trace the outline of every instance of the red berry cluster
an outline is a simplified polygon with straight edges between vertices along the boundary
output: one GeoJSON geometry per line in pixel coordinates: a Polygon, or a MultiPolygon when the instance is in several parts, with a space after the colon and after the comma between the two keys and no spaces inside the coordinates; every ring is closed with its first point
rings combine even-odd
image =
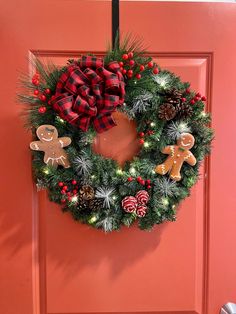
{"type": "Polygon", "coordinates": [[[74,196],[78,194],[78,190],[79,188],[76,180],[72,180],[67,186],[64,182],[59,182],[58,185],[59,186],[61,190],[61,194],[65,196],[65,198],[61,199],[61,202],[64,203],[66,202],[66,197],[68,201],[71,201],[73,194],[74,196]]]}
{"type": "MultiPolygon", "coordinates": [[[[196,93],[194,97],[190,100],[190,103],[193,105],[197,102],[201,100],[204,101],[208,100],[207,99],[204,95],[203,97],[199,92],[197,93],[196,93]]],[[[191,92],[190,88],[187,88],[185,91],[186,94],[190,94],[191,92]]],[[[184,102],[186,101],[186,98],[183,98],[181,99],[183,103],[184,102]]]]}
{"type": "MultiPolygon", "coordinates": [[[[48,95],[50,95],[51,94],[51,90],[48,88],[45,89],[43,93],[40,94],[40,92],[38,88],[37,87],[34,91],[34,95],[39,98],[42,102],[46,102],[47,100],[48,95]]],[[[32,84],[36,86],[38,86],[40,82],[40,77],[39,73],[35,73],[32,79],[32,84]]],[[[38,110],[38,112],[42,114],[46,112],[46,108],[45,106],[41,106],[38,110]]]]}
{"type": "Polygon", "coordinates": [[[145,141],[144,138],[145,136],[149,136],[154,134],[154,131],[153,130],[149,130],[145,133],[143,132],[139,132],[138,134],[140,138],[139,141],[140,144],[143,145],[145,141]]]}
{"type": "Polygon", "coordinates": [[[130,79],[135,75],[136,79],[141,79],[142,76],[140,72],[144,71],[146,66],[151,69],[152,68],[153,68],[153,72],[154,74],[158,74],[159,71],[156,65],[151,61],[146,64],[148,65],[139,64],[138,65],[134,59],[133,60],[134,54],[133,52],[129,52],[122,55],[122,59],[124,60],[119,62],[119,63],[122,74],[125,75],[130,79]]]}
{"type": "MultiPolygon", "coordinates": [[[[139,177],[136,178],[136,180],[140,185],[145,186],[146,184],[147,189],[150,189],[151,187],[151,181],[150,179],[144,180],[143,178],[139,176],[139,177]]],[[[135,178],[131,177],[128,177],[127,180],[128,182],[132,182],[135,178]]]]}

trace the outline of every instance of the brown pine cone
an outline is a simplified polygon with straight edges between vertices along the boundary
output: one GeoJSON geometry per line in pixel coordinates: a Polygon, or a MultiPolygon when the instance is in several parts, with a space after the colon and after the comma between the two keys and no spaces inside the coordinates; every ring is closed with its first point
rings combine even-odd
{"type": "Polygon", "coordinates": [[[103,202],[105,202],[101,199],[95,198],[89,201],[89,209],[94,211],[99,210],[102,208],[103,208],[103,202]]]}
{"type": "Polygon", "coordinates": [[[164,103],[166,104],[162,104],[159,109],[158,116],[161,120],[166,120],[168,121],[173,119],[176,115],[176,111],[175,107],[171,104],[169,103],[164,103]]]}
{"type": "Polygon", "coordinates": [[[172,90],[166,93],[165,103],[166,101],[166,103],[170,103],[174,105],[179,105],[177,104],[181,103],[182,93],[180,91],[173,89],[175,90],[172,90]]]}
{"type": "Polygon", "coordinates": [[[180,103],[177,107],[177,117],[180,119],[186,119],[192,116],[193,112],[193,110],[192,106],[186,103],[180,103]]]}
{"type": "Polygon", "coordinates": [[[77,205],[77,208],[80,210],[86,210],[88,207],[88,201],[80,200],[77,205]]]}
{"type": "Polygon", "coordinates": [[[81,187],[79,191],[80,197],[83,200],[90,200],[94,198],[95,196],[94,189],[89,185],[85,185],[81,187]]]}

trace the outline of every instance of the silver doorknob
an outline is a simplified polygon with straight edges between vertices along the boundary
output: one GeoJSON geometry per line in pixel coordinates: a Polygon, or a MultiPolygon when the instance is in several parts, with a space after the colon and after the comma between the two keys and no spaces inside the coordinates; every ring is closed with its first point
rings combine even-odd
{"type": "Polygon", "coordinates": [[[228,302],[230,303],[225,304],[221,309],[220,314],[236,314],[236,304],[232,303],[228,302]]]}

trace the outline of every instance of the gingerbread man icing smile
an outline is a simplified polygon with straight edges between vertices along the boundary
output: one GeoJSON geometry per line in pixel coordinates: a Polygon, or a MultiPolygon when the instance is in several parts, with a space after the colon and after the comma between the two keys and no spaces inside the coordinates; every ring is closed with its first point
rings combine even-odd
{"type": "Polygon", "coordinates": [[[30,143],[30,148],[33,150],[44,151],[45,155],[44,156],[44,161],[46,164],[57,168],[58,164],[66,168],[70,167],[69,161],[66,152],[63,148],[71,144],[71,139],[68,137],[64,137],[58,138],[58,134],[57,130],[54,126],[50,125],[42,125],[37,129],[36,133],[39,140],[40,141],[35,141],[30,143]]]}
{"type": "Polygon", "coordinates": [[[170,178],[176,181],[180,181],[181,180],[181,176],[180,171],[182,166],[184,162],[186,162],[193,167],[196,163],[196,159],[192,153],[191,154],[190,150],[194,145],[195,140],[193,136],[189,133],[183,133],[181,135],[177,141],[177,145],[166,146],[162,151],[162,153],[167,154],[169,155],[165,162],[161,164],[156,167],[155,172],[159,174],[164,175],[168,172],[170,172],[170,178]]]}

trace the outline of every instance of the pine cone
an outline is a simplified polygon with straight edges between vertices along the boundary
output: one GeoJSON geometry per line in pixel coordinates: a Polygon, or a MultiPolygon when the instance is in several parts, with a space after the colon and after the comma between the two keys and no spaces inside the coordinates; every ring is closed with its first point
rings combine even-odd
{"type": "Polygon", "coordinates": [[[177,107],[177,117],[180,119],[185,119],[189,118],[193,114],[193,110],[192,106],[188,105],[190,104],[184,103],[180,103],[177,107]]]}
{"type": "Polygon", "coordinates": [[[99,210],[102,208],[103,208],[103,202],[105,202],[101,199],[95,198],[89,201],[89,209],[94,211],[99,210]]]}
{"type": "Polygon", "coordinates": [[[86,210],[88,207],[88,201],[80,200],[77,205],[77,208],[80,210],[86,210]]]}
{"type": "Polygon", "coordinates": [[[94,189],[89,185],[85,185],[81,187],[79,191],[80,196],[82,200],[90,200],[94,198],[95,196],[94,189]]]}
{"type": "Polygon", "coordinates": [[[176,113],[177,113],[175,108],[172,104],[168,103],[165,103],[161,105],[159,109],[158,115],[161,120],[169,120],[173,119],[176,115],[176,113]]]}
{"type": "Polygon", "coordinates": [[[165,102],[168,103],[175,105],[177,105],[181,103],[182,93],[179,91],[174,89],[174,90],[167,92],[166,95],[165,102]]]}

